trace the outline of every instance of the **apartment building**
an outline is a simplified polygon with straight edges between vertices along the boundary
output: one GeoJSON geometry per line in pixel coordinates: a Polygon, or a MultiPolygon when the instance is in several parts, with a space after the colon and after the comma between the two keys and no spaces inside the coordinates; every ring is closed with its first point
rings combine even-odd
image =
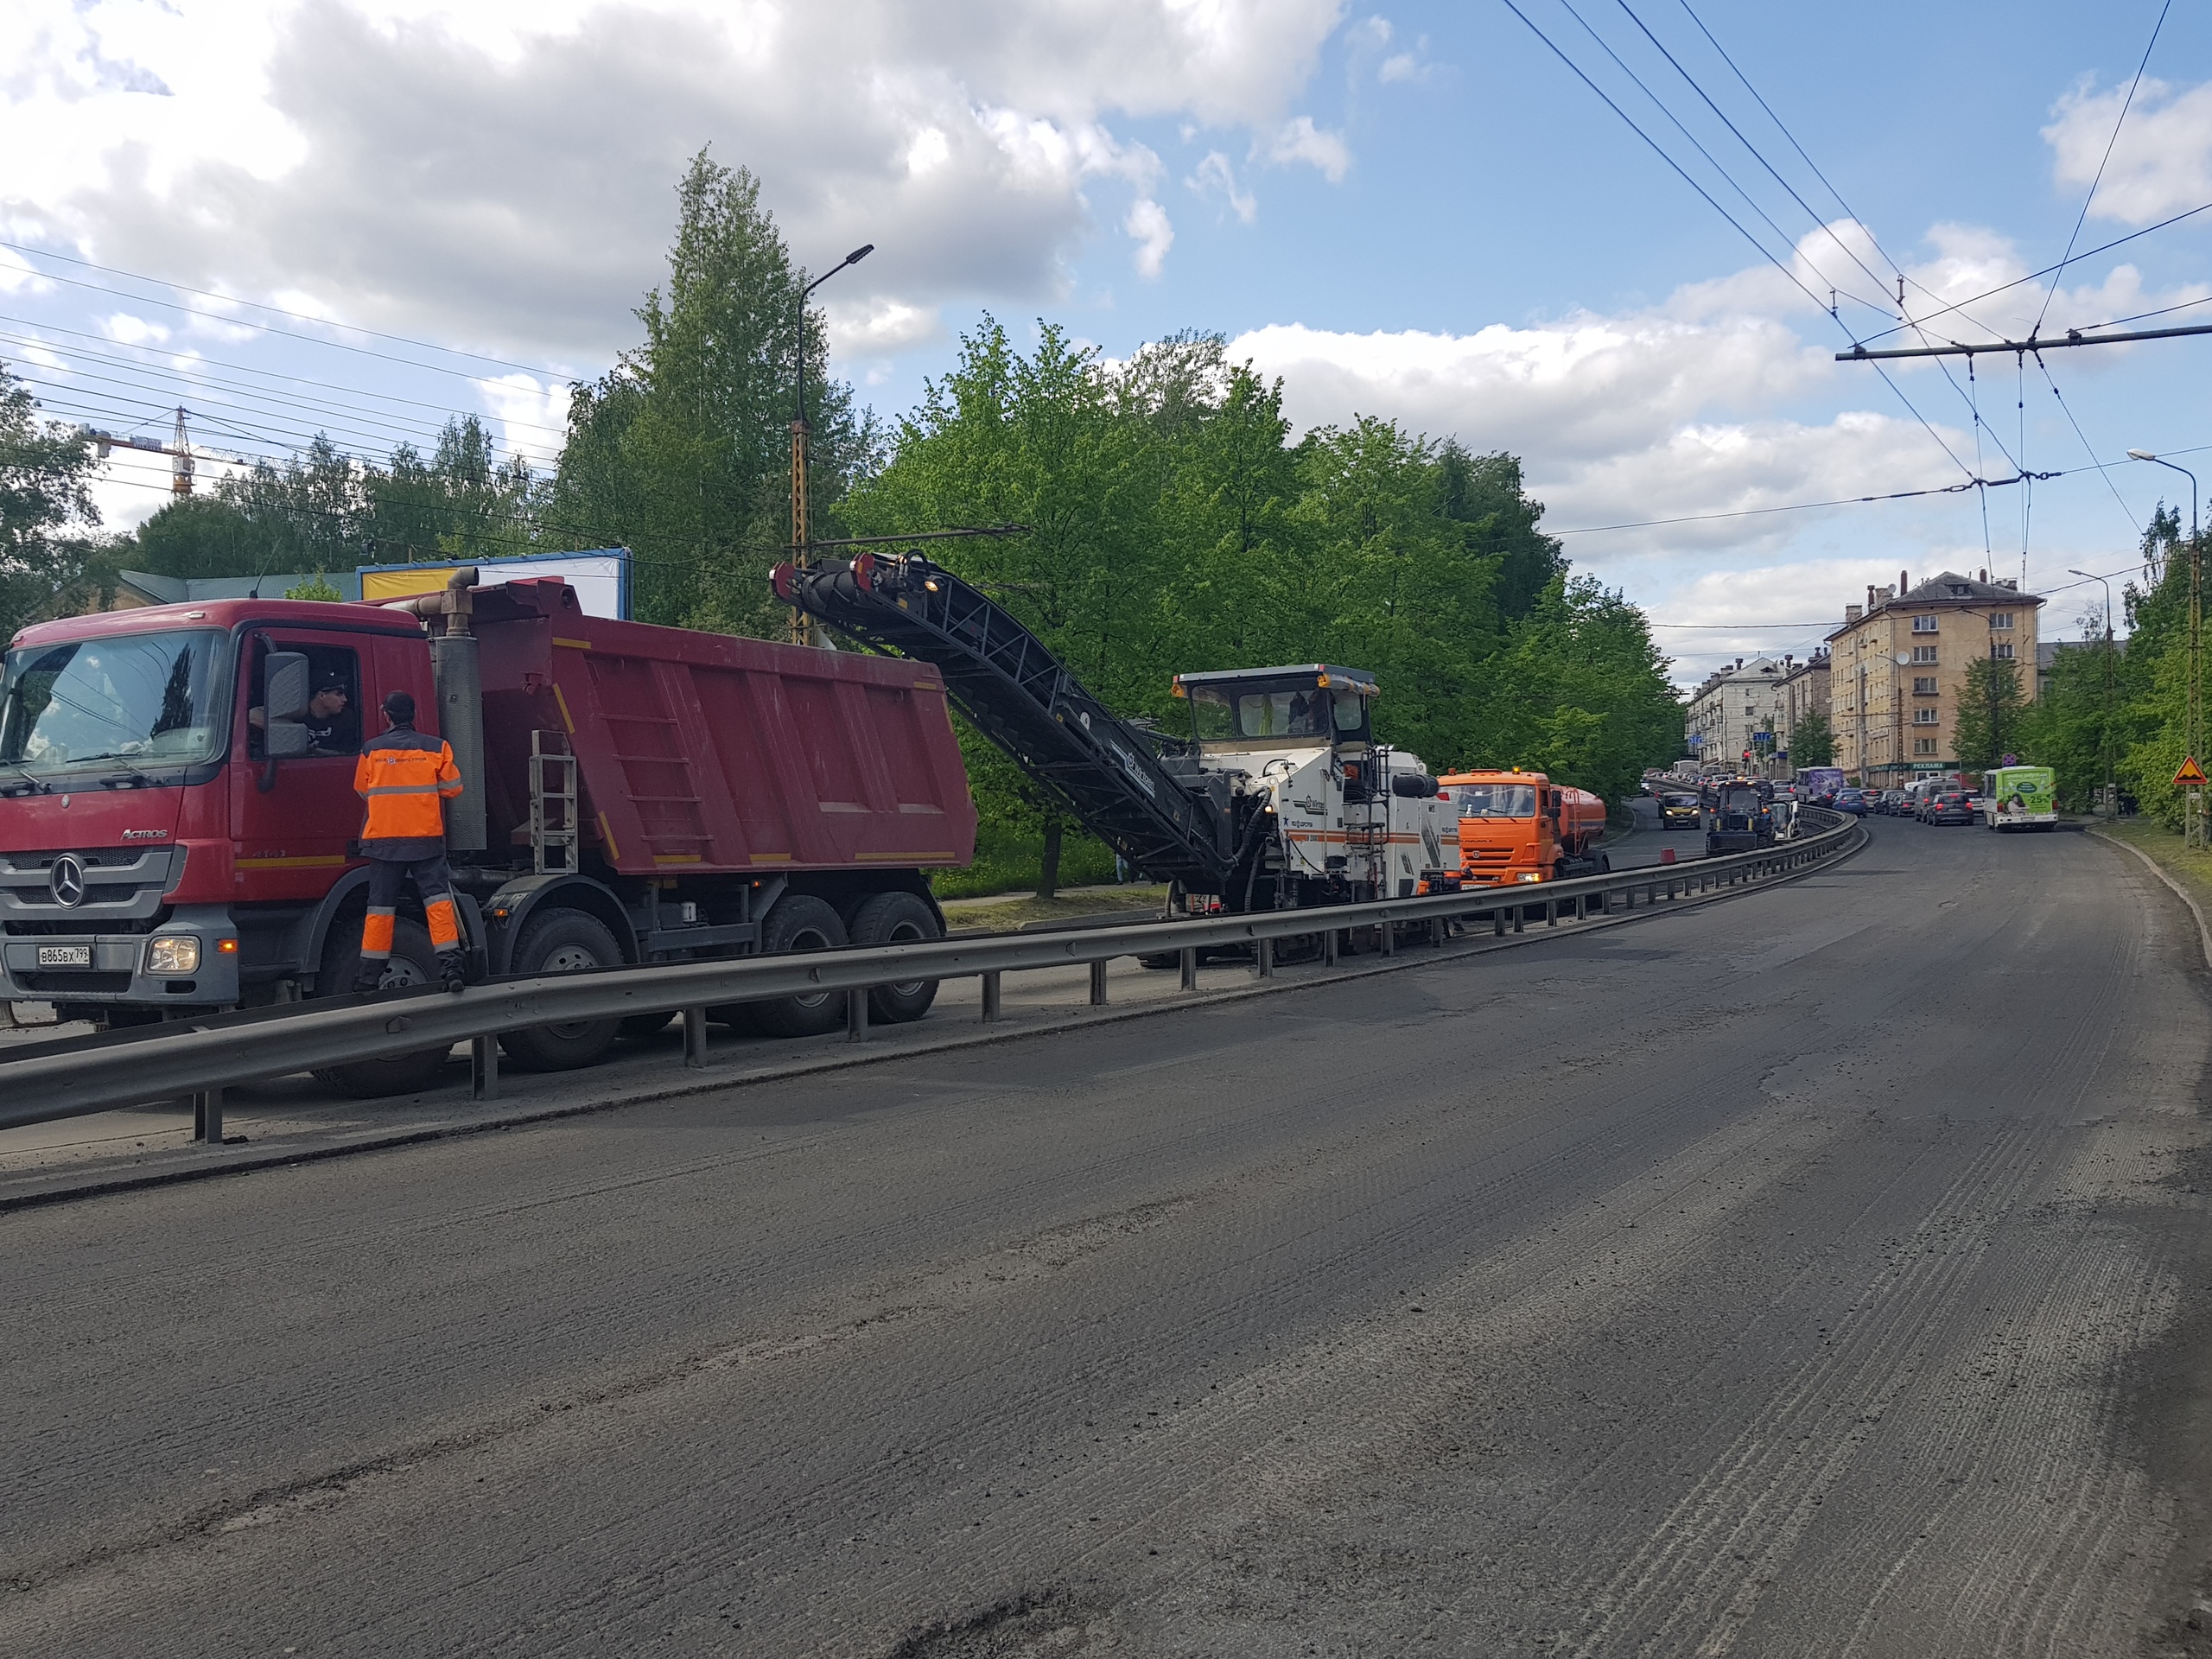
{"type": "Polygon", "coordinates": [[[1800,761],[1796,754],[1796,733],[1803,721],[1815,714],[1833,725],[1830,654],[1823,649],[1802,663],[1785,656],[1786,672],[1782,689],[1782,720],[1779,748],[1787,758],[1776,770],[1777,777],[1793,778],[1800,761]]]}
{"type": "Polygon", "coordinates": [[[1957,768],[1956,722],[1968,664],[1983,657],[2018,661],[2023,698],[2032,699],[2038,692],[2037,612],[2044,600],[2019,592],[2016,581],[1945,572],[1914,586],[1903,571],[1896,587],[1868,587],[1866,604],[1846,606],[1844,626],[1827,636],[1836,763],[1852,779],[1869,787],[1898,787],[1919,775],[1957,768]]]}
{"type": "Polygon", "coordinates": [[[1709,676],[1692,695],[1686,715],[1686,750],[1707,768],[1734,772],[1764,760],[1776,747],[1783,703],[1782,692],[1787,672],[1784,664],[1763,657],[1746,664],[1743,658],[1709,676]]]}

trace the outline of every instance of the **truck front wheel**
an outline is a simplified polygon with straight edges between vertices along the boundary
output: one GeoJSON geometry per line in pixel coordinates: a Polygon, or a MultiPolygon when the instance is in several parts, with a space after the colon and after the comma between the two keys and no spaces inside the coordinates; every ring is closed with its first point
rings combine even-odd
{"type": "MultiPolygon", "coordinates": [[[[312,1075],[327,1087],[355,1098],[375,1098],[416,1092],[431,1085],[443,1067],[450,1048],[436,1048],[402,1056],[315,1069],[312,1075]]],[[[427,928],[411,918],[401,917],[395,921],[392,954],[385,967],[378,989],[389,990],[436,982],[441,976],[427,928]]],[[[349,992],[359,964],[358,919],[343,919],[334,927],[317,974],[317,996],[343,995],[349,992]]]]}
{"type": "MultiPolygon", "coordinates": [[[[883,945],[925,941],[940,938],[936,917],[924,899],[906,892],[891,892],[874,895],[861,905],[853,916],[849,938],[854,945],[883,945]]],[[[870,1018],[886,1025],[919,1020],[931,1006],[939,987],[936,980],[916,980],[879,985],[870,990],[870,1018]]]]}
{"type": "MultiPolygon", "coordinates": [[[[612,932],[595,918],[579,911],[559,910],[531,920],[516,947],[511,971],[525,978],[621,966],[625,960],[612,932]]],[[[499,1035],[502,1049],[520,1069],[533,1071],[559,1071],[585,1066],[598,1062],[616,1040],[622,1020],[612,1018],[509,1031],[499,1035]]]]}

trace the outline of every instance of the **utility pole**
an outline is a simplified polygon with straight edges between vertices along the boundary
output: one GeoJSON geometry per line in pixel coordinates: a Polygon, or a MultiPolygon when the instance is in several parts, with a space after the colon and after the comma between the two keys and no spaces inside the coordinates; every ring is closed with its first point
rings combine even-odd
{"type": "MultiPolygon", "coordinates": [[[[840,264],[802,288],[798,297],[796,345],[796,408],[791,428],[790,500],[792,561],[798,568],[805,568],[812,544],[809,518],[808,447],[810,431],[806,409],[806,302],[815,289],[847,267],[855,264],[874,250],[871,243],[849,252],[840,264]]],[[[791,622],[791,643],[804,645],[817,643],[817,626],[804,611],[794,607],[791,622]]]]}
{"type": "MultiPolygon", "coordinates": [[[[2189,557],[2190,581],[2185,744],[2188,759],[2201,767],[2203,758],[2202,690],[2202,553],[2198,519],[2198,486],[2194,472],[2145,450],[2129,449],[2130,458],[2164,466],[2190,479],[2192,504],[2189,557]]],[[[2185,845],[2193,849],[2204,849],[2207,839],[2202,785],[2185,785],[2185,845]]]]}

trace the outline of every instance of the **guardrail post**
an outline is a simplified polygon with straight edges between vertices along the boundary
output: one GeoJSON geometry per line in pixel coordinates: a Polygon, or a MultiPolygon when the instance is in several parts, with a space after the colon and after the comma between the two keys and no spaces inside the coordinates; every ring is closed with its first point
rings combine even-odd
{"type": "Polygon", "coordinates": [[[1546,924],[1548,927],[1556,927],[1558,919],[1557,914],[1559,901],[1555,899],[1547,899],[1545,904],[1546,916],[1546,924]]]}
{"type": "Polygon", "coordinates": [[[1395,922],[1385,920],[1378,925],[1380,942],[1380,954],[1385,957],[1395,956],[1395,922]]]}
{"type": "Polygon", "coordinates": [[[1493,926],[1493,937],[1503,937],[1507,931],[1507,919],[1505,909],[1502,906],[1495,906],[1491,912],[1493,926]]]}
{"type": "Polygon", "coordinates": [[[1518,935],[1522,933],[1524,929],[1526,905],[1517,902],[1511,906],[1511,930],[1514,934],[1518,935]]]}
{"type": "Polygon", "coordinates": [[[497,1035],[486,1033],[470,1039],[471,1099],[476,1102],[488,1102],[498,1098],[499,1047],[497,1035]]]}
{"type": "Polygon", "coordinates": [[[984,1022],[995,1022],[1001,1018],[1001,970],[990,970],[981,973],[982,1004],[981,1020],[984,1022]]]}
{"type": "Polygon", "coordinates": [[[869,995],[867,988],[855,987],[846,991],[846,1012],[847,1041],[857,1043],[867,1039],[868,1031],[868,1011],[869,995]]]}
{"type": "Polygon", "coordinates": [[[1198,985],[1198,950],[1194,947],[1183,947],[1179,953],[1179,963],[1180,988],[1185,991],[1196,991],[1198,985]]]}
{"type": "Polygon", "coordinates": [[[1325,967],[1333,968],[1338,965],[1338,930],[1332,929],[1324,933],[1322,961],[1325,967]]]}
{"type": "Polygon", "coordinates": [[[1100,958],[1089,963],[1089,1001],[1091,1007],[1103,1007],[1108,1005],[1107,961],[1100,958]]]}
{"type": "Polygon", "coordinates": [[[684,1053],[683,1063],[688,1069],[703,1069],[707,1064],[706,1010],[703,1006],[687,1007],[682,1011],[684,1053]]]}
{"type": "Polygon", "coordinates": [[[1255,941],[1255,960],[1258,977],[1264,979],[1274,977],[1275,973],[1274,943],[1273,938],[1262,937],[1255,941]]]}
{"type": "Polygon", "coordinates": [[[194,1137],[195,1141],[219,1146],[223,1143],[223,1090],[218,1086],[192,1095],[194,1116],[194,1137]]]}

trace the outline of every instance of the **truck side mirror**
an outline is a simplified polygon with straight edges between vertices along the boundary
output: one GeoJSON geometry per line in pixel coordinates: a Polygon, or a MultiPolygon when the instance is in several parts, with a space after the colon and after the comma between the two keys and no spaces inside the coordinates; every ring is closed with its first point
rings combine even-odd
{"type": "Polygon", "coordinates": [[[299,652],[276,652],[269,653],[264,663],[264,705],[268,724],[272,728],[281,721],[297,725],[305,719],[309,702],[309,664],[306,654],[299,652]]]}
{"type": "Polygon", "coordinates": [[[267,761],[257,781],[258,791],[266,793],[275,786],[277,760],[304,756],[310,751],[310,738],[304,723],[309,703],[309,662],[305,653],[272,651],[264,661],[264,752],[267,761]]]}

